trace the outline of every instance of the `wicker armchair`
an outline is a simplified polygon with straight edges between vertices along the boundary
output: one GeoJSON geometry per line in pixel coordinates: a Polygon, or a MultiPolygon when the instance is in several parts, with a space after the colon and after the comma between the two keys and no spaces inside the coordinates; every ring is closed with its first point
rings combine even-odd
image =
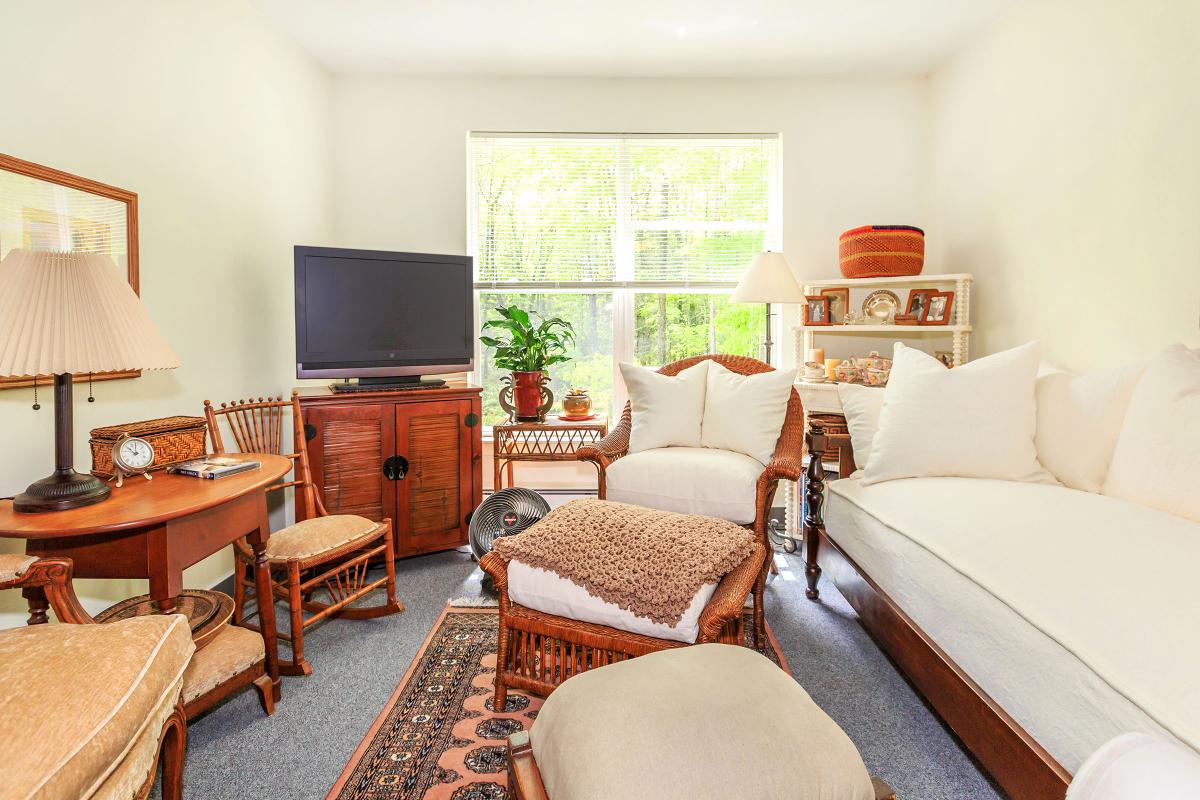
{"type": "MultiPolygon", "coordinates": [[[[802,458],[804,443],[804,414],[799,394],[793,389],[788,403],[786,415],[772,458],[758,477],[755,492],[755,519],[745,526],[751,528],[770,554],[770,542],[768,536],[768,518],[779,480],[799,480],[803,471],[802,458]]],[[[605,499],[607,495],[607,470],[610,465],[627,455],[632,421],[631,405],[627,402],[619,421],[606,437],[594,444],[581,447],[576,456],[578,460],[594,463],[598,471],[598,498],[605,499]]],[[[684,359],[659,368],[661,374],[672,376],[704,360],[713,360],[734,372],[744,375],[751,375],[774,370],[767,363],[748,357],[710,354],[684,359]]],[[[756,646],[761,648],[765,640],[765,622],[763,600],[766,578],[772,560],[768,556],[754,589],[754,637],[756,646]]]]}

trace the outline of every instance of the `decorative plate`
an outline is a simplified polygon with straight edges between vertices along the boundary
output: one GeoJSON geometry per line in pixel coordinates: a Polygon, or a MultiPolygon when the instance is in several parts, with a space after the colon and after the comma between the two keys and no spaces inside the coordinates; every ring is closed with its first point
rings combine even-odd
{"type": "Polygon", "coordinates": [[[555,415],[561,420],[566,421],[586,421],[596,419],[599,415],[597,411],[590,414],[579,416],[573,415],[559,414],[555,415]]]}
{"type": "Polygon", "coordinates": [[[900,300],[896,293],[883,289],[872,292],[864,301],[862,306],[863,314],[877,324],[885,323],[892,320],[900,307],[900,300]]]}

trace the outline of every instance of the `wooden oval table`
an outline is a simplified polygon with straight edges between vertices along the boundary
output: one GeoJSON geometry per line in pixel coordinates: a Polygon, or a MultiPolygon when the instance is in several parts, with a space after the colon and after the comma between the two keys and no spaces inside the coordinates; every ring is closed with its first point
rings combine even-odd
{"type": "MultiPolygon", "coordinates": [[[[293,466],[289,458],[274,454],[238,454],[225,457],[261,461],[261,467],[224,478],[210,480],[158,472],[149,480],[132,476],[105,501],[73,510],[30,514],[14,512],[12,500],[0,501],[0,537],[26,539],[26,554],[39,557],[66,557],[74,562],[73,576],[81,578],[149,579],[150,595],[164,613],[172,613],[182,588],[182,571],[245,536],[256,555],[255,574],[257,597],[273,596],[264,548],[270,533],[264,488],[287,474],[293,466]]],[[[258,609],[266,650],[266,665],[277,701],[280,697],[275,608],[271,602],[258,609]]],[[[30,607],[30,624],[47,623],[48,601],[40,588],[23,590],[30,607]]]]}

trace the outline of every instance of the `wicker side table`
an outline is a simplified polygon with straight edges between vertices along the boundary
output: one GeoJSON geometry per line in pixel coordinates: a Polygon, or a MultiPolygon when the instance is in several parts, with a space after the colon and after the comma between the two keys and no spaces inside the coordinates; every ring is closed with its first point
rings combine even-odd
{"type": "Polygon", "coordinates": [[[576,462],[575,454],[581,446],[596,443],[608,433],[608,422],[605,415],[597,414],[594,419],[578,421],[566,420],[551,414],[544,422],[505,422],[493,426],[493,439],[494,491],[502,489],[502,472],[507,472],[507,486],[514,486],[514,463],[518,461],[531,462],[576,462]]]}

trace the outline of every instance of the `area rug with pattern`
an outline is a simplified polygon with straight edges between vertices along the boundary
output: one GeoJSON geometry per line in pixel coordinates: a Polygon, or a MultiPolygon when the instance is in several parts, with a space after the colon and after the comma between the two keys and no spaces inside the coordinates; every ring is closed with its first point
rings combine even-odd
{"type": "MultiPolygon", "coordinates": [[[[506,738],[512,733],[531,727],[543,699],[510,689],[505,708],[498,712],[491,705],[498,639],[498,618],[496,608],[445,608],[393,694],[327,796],[326,800],[507,800],[506,738]]],[[[769,627],[767,656],[786,669],[786,662],[769,627]]],[[[745,628],[750,631],[751,619],[748,613],[745,628]]]]}

